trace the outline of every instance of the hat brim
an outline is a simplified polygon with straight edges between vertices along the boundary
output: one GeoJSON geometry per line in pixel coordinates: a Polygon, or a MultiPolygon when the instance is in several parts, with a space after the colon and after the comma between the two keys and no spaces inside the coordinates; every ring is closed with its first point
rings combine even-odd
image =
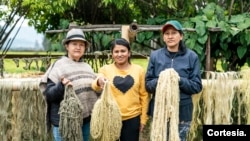
{"type": "Polygon", "coordinates": [[[74,40],[78,40],[83,41],[86,43],[86,47],[90,47],[90,41],[89,43],[86,39],[80,38],[75,37],[75,38],[68,39],[64,39],[62,42],[63,46],[64,45],[70,41],[74,40]]]}
{"type": "Polygon", "coordinates": [[[162,28],[162,33],[164,33],[169,26],[170,28],[170,26],[176,29],[176,30],[180,30],[172,24],[168,23],[169,24],[165,24],[162,28]]]}

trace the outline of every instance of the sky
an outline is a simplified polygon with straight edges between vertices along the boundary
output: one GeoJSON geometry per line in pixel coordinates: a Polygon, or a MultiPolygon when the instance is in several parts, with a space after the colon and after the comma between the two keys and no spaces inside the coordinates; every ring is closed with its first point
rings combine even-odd
{"type": "MultiPolygon", "coordinates": [[[[11,48],[11,50],[21,50],[25,49],[34,50],[38,50],[43,49],[43,45],[42,44],[44,36],[43,34],[39,34],[33,27],[28,26],[28,22],[26,19],[23,23],[21,28],[13,42],[11,48]]],[[[14,37],[15,31],[17,31],[17,29],[14,29],[14,30],[9,37],[9,39],[14,37]]],[[[17,27],[21,24],[19,23],[18,23],[19,25],[15,26],[17,27]]]]}

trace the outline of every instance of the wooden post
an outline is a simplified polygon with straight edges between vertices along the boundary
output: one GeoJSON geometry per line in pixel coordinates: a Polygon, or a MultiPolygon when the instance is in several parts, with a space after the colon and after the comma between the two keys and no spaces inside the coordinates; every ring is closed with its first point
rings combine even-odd
{"type": "Polygon", "coordinates": [[[125,39],[129,42],[129,26],[127,25],[123,25],[121,28],[121,37],[125,39]]]}
{"type": "Polygon", "coordinates": [[[208,71],[212,71],[213,67],[211,70],[211,66],[214,64],[211,64],[211,34],[214,32],[218,32],[222,30],[218,27],[214,27],[212,28],[208,28],[209,33],[208,34],[208,38],[206,44],[206,54],[205,52],[206,58],[206,63],[205,70],[206,78],[208,77],[207,73],[208,71]]]}
{"type": "MultiPolygon", "coordinates": [[[[209,33],[206,45],[206,75],[207,73],[207,72],[211,70],[210,66],[211,68],[211,59],[210,61],[211,53],[211,47],[210,42],[211,42],[210,38],[210,34],[209,33]]],[[[207,79],[207,74],[206,77],[207,79]]]]}
{"type": "Polygon", "coordinates": [[[122,31],[121,36],[121,37],[125,39],[130,43],[132,43],[134,40],[138,30],[138,26],[136,22],[134,22],[129,25],[125,25],[121,26],[121,33],[122,31]]]}

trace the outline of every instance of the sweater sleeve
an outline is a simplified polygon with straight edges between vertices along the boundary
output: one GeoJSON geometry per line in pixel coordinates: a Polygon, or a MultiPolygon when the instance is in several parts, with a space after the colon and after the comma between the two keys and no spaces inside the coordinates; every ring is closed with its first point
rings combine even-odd
{"type": "Polygon", "coordinates": [[[61,82],[55,83],[53,82],[49,79],[48,78],[47,86],[44,92],[44,96],[45,95],[47,100],[50,102],[61,102],[59,101],[63,100],[64,94],[64,89],[65,89],[63,84],[61,82]]]}
{"type": "Polygon", "coordinates": [[[97,92],[101,92],[102,90],[102,88],[101,87],[97,85],[97,82],[100,77],[105,77],[104,72],[105,74],[105,70],[103,66],[102,68],[100,68],[96,78],[92,83],[91,86],[93,90],[97,92]]]}
{"type": "Polygon", "coordinates": [[[146,91],[145,84],[145,72],[142,68],[142,73],[139,74],[141,74],[140,77],[140,101],[142,108],[141,120],[141,124],[146,125],[147,119],[148,121],[148,116],[147,114],[149,102],[150,98],[148,92],[146,91]]]}
{"type": "Polygon", "coordinates": [[[190,95],[194,94],[198,94],[202,89],[202,83],[201,78],[200,65],[198,59],[199,58],[195,56],[194,60],[193,58],[193,65],[192,63],[193,68],[192,66],[193,70],[192,73],[191,73],[189,78],[181,77],[180,80],[179,86],[181,91],[185,92],[185,93],[190,95]]]}
{"type": "Polygon", "coordinates": [[[102,91],[101,87],[97,85],[97,82],[99,78],[98,76],[92,83],[91,86],[93,90],[97,92],[101,92],[102,91]]]}
{"type": "Polygon", "coordinates": [[[152,53],[150,56],[150,58],[148,64],[147,70],[144,80],[145,78],[146,83],[145,81],[145,87],[147,91],[148,92],[152,94],[155,94],[158,80],[158,76],[155,76],[155,65],[153,64],[154,60],[155,56],[154,58],[155,55],[152,53]]]}

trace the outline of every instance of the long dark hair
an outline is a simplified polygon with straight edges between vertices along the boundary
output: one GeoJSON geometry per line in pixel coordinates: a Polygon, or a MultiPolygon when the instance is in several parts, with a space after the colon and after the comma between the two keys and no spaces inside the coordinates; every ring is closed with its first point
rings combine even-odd
{"type": "MultiPolygon", "coordinates": [[[[111,52],[112,53],[114,49],[115,45],[121,45],[126,47],[130,53],[130,57],[132,55],[129,42],[125,39],[123,38],[116,38],[118,39],[114,39],[113,42],[112,40],[110,44],[111,52]]],[[[130,58],[129,56],[128,61],[131,65],[131,63],[130,58]]]]}

